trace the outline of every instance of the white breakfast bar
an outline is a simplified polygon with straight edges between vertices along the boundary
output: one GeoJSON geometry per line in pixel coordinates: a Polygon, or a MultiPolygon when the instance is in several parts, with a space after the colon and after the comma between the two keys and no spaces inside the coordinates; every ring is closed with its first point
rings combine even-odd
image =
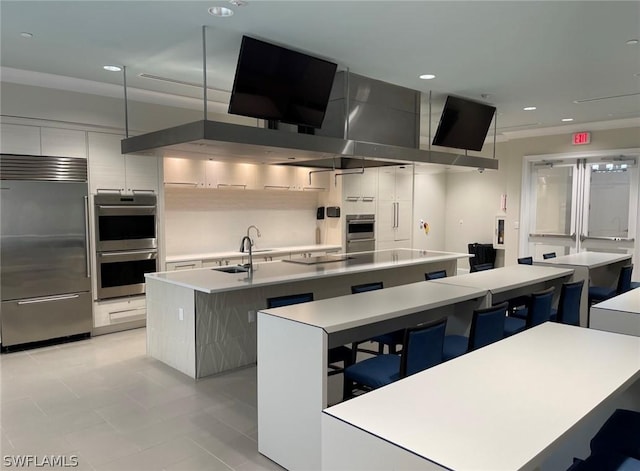
{"type": "Polygon", "coordinates": [[[599,303],[591,306],[590,315],[590,328],[633,335],[640,337],[640,288],[637,288],[599,303]]]}
{"type": "Polygon", "coordinates": [[[573,456],[584,458],[589,455],[589,440],[617,406],[640,411],[640,338],[547,322],[521,333],[325,410],[322,419],[322,469],[360,471],[412,470],[499,471],[531,470],[554,471],[570,467],[573,456]]]}
{"type": "Polygon", "coordinates": [[[586,251],[543,260],[534,261],[534,265],[563,268],[570,268],[575,270],[573,281],[585,280],[582,292],[580,316],[580,325],[584,327],[589,326],[589,316],[588,291],[589,285],[606,286],[615,289],[621,267],[630,263],[632,255],[628,254],[602,253],[600,252],[588,252],[586,251]]]}
{"type": "MultiPolygon", "coordinates": [[[[468,335],[473,309],[484,307],[508,297],[527,294],[551,285],[558,285],[572,276],[574,270],[545,267],[514,266],[430,281],[420,282],[392,288],[263,311],[258,313],[258,448],[261,453],[290,470],[321,469],[321,412],[328,405],[327,350],[333,347],[367,339],[373,336],[447,316],[447,334],[468,335]]],[[[404,404],[398,403],[397,408],[405,408],[404,404]]]]}
{"type": "Polygon", "coordinates": [[[329,348],[367,339],[373,336],[448,316],[448,333],[464,334],[468,328],[472,310],[484,305],[487,290],[449,285],[441,285],[425,281],[391,288],[262,311],[258,313],[258,451],[289,470],[319,470],[321,466],[321,412],[328,405],[327,392],[327,353],[329,348]]]}
{"type": "Polygon", "coordinates": [[[562,268],[542,267],[526,265],[512,265],[510,266],[456,276],[432,280],[435,283],[470,287],[488,290],[487,306],[545,289],[552,286],[556,288],[555,297],[559,296],[561,283],[571,280],[575,271],[571,268],[562,268]]]}
{"type": "Polygon", "coordinates": [[[351,285],[383,280],[385,288],[423,280],[425,272],[445,269],[450,276],[456,273],[458,259],[469,258],[469,254],[403,249],[349,254],[326,255],[320,259],[299,257],[284,261],[277,261],[256,264],[252,273],[244,272],[232,273],[222,272],[234,267],[207,268],[146,274],[147,328],[147,354],[194,378],[199,378],[255,363],[257,358],[257,345],[256,312],[265,308],[267,298],[299,293],[313,292],[315,299],[324,299],[349,294],[351,285]]]}

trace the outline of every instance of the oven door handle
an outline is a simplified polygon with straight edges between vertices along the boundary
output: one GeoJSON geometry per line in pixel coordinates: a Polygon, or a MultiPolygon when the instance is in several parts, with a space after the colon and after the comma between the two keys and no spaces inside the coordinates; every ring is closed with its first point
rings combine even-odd
{"type": "Polygon", "coordinates": [[[129,251],[107,252],[98,252],[98,257],[107,258],[120,257],[124,256],[137,255],[150,255],[140,259],[153,259],[157,258],[157,251],[155,250],[149,251],[145,250],[143,251],[129,251]]]}
{"type": "Polygon", "coordinates": [[[365,239],[356,239],[348,240],[347,243],[353,243],[368,242],[375,241],[375,238],[369,238],[365,239]]]}

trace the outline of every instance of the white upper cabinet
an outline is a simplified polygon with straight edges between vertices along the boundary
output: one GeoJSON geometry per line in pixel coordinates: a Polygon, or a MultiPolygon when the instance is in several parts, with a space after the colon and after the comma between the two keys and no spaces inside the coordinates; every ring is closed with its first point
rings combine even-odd
{"type": "Polygon", "coordinates": [[[317,170],[323,170],[318,168],[298,167],[294,167],[296,172],[294,176],[296,189],[300,189],[303,191],[328,191],[333,183],[332,181],[331,172],[317,172],[317,170]]]}
{"type": "Polygon", "coordinates": [[[125,187],[127,193],[142,192],[149,192],[158,193],[158,180],[159,158],[154,156],[124,155],[125,163],[125,187]]]}
{"type": "Polygon", "coordinates": [[[88,132],[88,149],[91,193],[96,193],[100,191],[118,191],[123,193],[146,192],[158,192],[158,158],[150,156],[122,155],[120,144],[123,137],[119,135],[93,132],[88,132]]]}
{"type": "Polygon", "coordinates": [[[330,172],[317,173],[311,174],[311,183],[309,183],[309,171],[316,170],[311,168],[279,165],[262,165],[181,158],[164,158],[164,184],[169,185],[178,185],[195,188],[245,190],[298,191],[325,191],[329,189],[330,179],[330,172]]]}
{"type": "MultiPolygon", "coordinates": [[[[274,190],[294,190],[296,186],[295,178],[298,169],[290,166],[274,165],[261,165],[257,175],[257,189],[274,190]]],[[[304,181],[301,177],[299,184],[300,184],[304,181]]]]}
{"type": "Polygon", "coordinates": [[[7,124],[0,124],[0,152],[8,154],[35,155],[41,155],[40,136],[40,128],[36,126],[30,126],[7,124]]]}
{"type": "Polygon", "coordinates": [[[111,134],[92,132],[88,132],[89,167],[91,193],[96,193],[100,190],[105,191],[125,191],[125,164],[124,159],[120,151],[120,146],[121,136],[111,134]]]}
{"type": "Polygon", "coordinates": [[[378,191],[378,209],[376,223],[378,249],[409,247],[410,242],[413,198],[413,170],[411,165],[405,166],[395,166],[383,167],[379,168],[378,191]]]}
{"type": "Polygon", "coordinates": [[[395,201],[402,200],[413,200],[413,170],[411,165],[405,166],[396,166],[380,167],[379,171],[378,186],[378,198],[381,200],[391,200],[395,201]]]}
{"type": "Polygon", "coordinates": [[[240,190],[257,189],[257,166],[252,164],[238,163],[233,163],[214,161],[205,161],[206,179],[206,187],[214,189],[236,189],[240,190]]]}
{"type": "Polygon", "coordinates": [[[86,132],[75,130],[2,123],[0,127],[1,134],[0,139],[0,152],[9,154],[72,157],[87,158],[86,132]]]}
{"type": "Polygon", "coordinates": [[[166,157],[164,160],[164,184],[177,185],[196,188],[205,188],[205,161],[201,160],[181,158],[172,158],[166,157]]]}
{"type": "Polygon", "coordinates": [[[75,157],[82,158],[87,158],[87,151],[86,132],[82,131],[56,128],[50,128],[44,127],[40,129],[41,149],[42,155],[47,156],[75,157]]]}
{"type": "Polygon", "coordinates": [[[378,168],[365,168],[363,173],[355,173],[358,169],[350,170],[345,170],[346,173],[339,178],[343,178],[343,193],[345,201],[373,201],[378,193],[378,168]]]}

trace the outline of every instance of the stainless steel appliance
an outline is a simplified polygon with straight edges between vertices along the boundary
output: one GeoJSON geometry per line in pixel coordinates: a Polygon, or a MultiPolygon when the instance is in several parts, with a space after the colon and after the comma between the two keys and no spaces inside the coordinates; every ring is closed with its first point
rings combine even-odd
{"type": "Polygon", "coordinates": [[[149,194],[122,195],[118,193],[98,194],[94,197],[96,237],[96,251],[101,252],[124,250],[151,249],[157,249],[156,215],[157,211],[156,195],[149,194]]]}
{"type": "Polygon", "coordinates": [[[79,335],[89,336],[92,326],[92,316],[89,256],[87,181],[87,159],[53,157],[0,155],[0,249],[1,339],[3,351],[17,345],[79,335]]]}
{"type": "Polygon", "coordinates": [[[346,215],[346,252],[349,253],[375,250],[375,214],[360,214],[358,215],[346,215]]]}
{"type": "Polygon", "coordinates": [[[157,226],[156,217],[157,213],[156,196],[152,194],[123,195],[119,194],[97,194],[94,198],[96,234],[96,247],[97,299],[100,300],[141,294],[145,294],[145,273],[157,271],[157,226]]]}

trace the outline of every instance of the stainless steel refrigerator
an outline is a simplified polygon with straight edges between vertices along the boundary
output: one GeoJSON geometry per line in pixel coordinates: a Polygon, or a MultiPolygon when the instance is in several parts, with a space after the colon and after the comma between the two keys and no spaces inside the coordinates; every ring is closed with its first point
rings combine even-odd
{"type": "Polygon", "coordinates": [[[0,155],[0,329],[2,349],[6,351],[12,346],[79,335],[88,335],[92,327],[92,313],[88,225],[87,178],[87,164],[86,159],[53,157],[0,155]]]}

